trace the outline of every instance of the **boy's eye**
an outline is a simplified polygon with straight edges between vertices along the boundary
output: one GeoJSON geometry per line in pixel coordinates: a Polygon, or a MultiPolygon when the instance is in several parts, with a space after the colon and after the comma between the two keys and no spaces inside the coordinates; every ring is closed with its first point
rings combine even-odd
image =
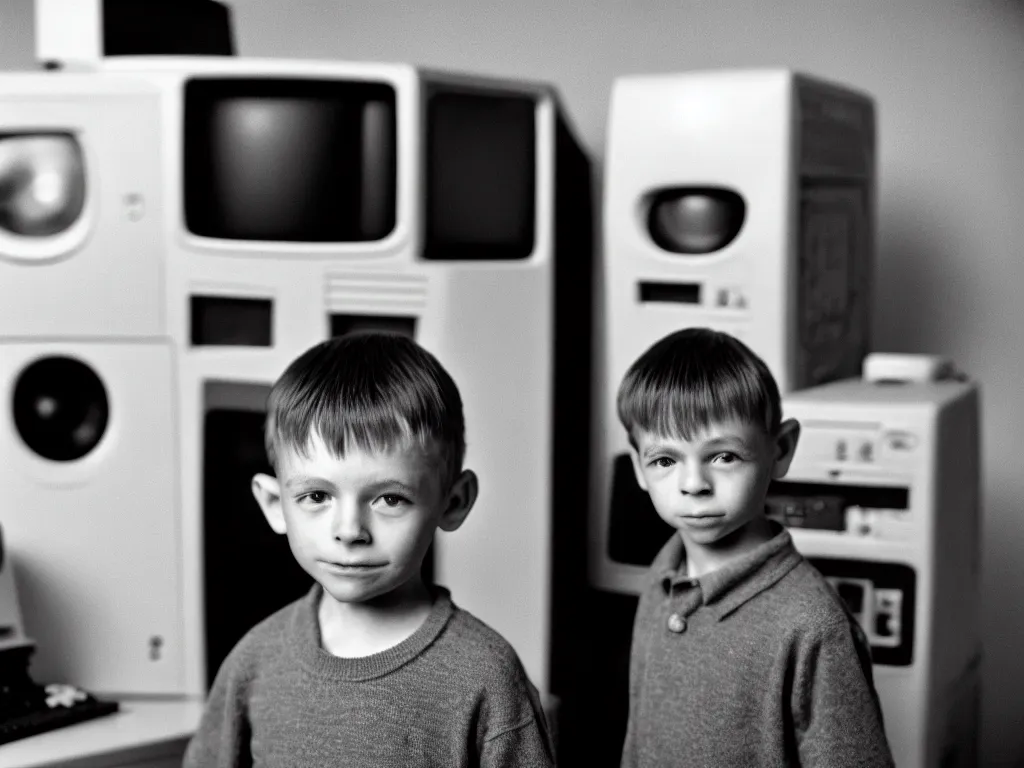
{"type": "Polygon", "coordinates": [[[651,462],[651,465],[663,468],[667,468],[672,466],[675,463],[674,460],[668,457],[658,457],[651,462]]]}
{"type": "Polygon", "coordinates": [[[407,503],[407,499],[402,496],[395,494],[385,494],[380,497],[381,499],[387,507],[394,508],[399,506],[404,503],[407,503]]]}
{"type": "Polygon", "coordinates": [[[303,502],[314,505],[319,505],[325,503],[329,497],[327,493],[323,491],[311,491],[299,497],[299,502],[303,504],[303,502]]]}
{"type": "Polygon", "coordinates": [[[739,460],[739,458],[736,454],[729,452],[725,452],[719,454],[714,457],[714,461],[721,464],[730,464],[739,460]]]}

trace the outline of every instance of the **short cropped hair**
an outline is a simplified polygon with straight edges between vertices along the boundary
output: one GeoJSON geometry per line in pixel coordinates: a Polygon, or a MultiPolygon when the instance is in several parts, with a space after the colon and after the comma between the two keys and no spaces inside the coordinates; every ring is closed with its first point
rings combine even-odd
{"type": "Polygon", "coordinates": [[[762,426],[768,435],[775,435],[781,423],[780,395],[776,381],[764,361],[739,340],[731,335],[706,328],[688,328],[669,334],[647,349],[629,368],[619,388],[617,400],[618,415],[635,448],[635,430],[688,440],[714,423],[737,419],[762,426]]]}
{"type": "Polygon", "coordinates": [[[461,471],[465,450],[465,428],[462,401],[455,382],[436,358],[411,339],[395,333],[361,332],[337,337],[314,346],[293,361],[273,386],[269,396],[265,426],[265,445],[268,457],[276,471],[281,449],[288,448],[305,456],[314,429],[331,451],[341,458],[352,445],[367,451],[391,450],[412,437],[426,448],[438,448],[446,481],[453,482],[461,471]]]}

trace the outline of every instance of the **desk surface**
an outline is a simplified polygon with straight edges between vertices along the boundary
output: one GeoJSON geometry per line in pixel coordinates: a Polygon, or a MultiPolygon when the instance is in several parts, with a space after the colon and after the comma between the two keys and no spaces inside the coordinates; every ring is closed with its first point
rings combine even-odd
{"type": "Polygon", "coordinates": [[[162,748],[181,748],[198,726],[204,703],[197,700],[143,700],[129,699],[120,701],[120,711],[114,714],[57,729],[0,746],[0,768],[37,768],[83,764],[91,758],[108,758],[123,753],[125,758],[162,748]]]}

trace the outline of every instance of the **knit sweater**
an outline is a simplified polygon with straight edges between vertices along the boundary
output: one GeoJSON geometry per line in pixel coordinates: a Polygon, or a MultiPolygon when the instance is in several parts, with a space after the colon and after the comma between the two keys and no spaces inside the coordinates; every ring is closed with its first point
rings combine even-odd
{"type": "Polygon", "coordinates": [[[407,639],[385,651],[361,658],[336,658],[321,647],[317,611],[322,588],[316,584],[306,596],[270,616],[246,634],[219,668],[201,723],[188,748],[184,768],[358,766],[362,768],[461,767],[500,768],[553,766],[553,748],[539,698],[513,649],[497,632],[451,602],[449,591],[436,587],[434,604],[425,622],[407,639]]]}
{"type": "Polygon", "coordinates": [[[675,534],[652,563],[650,584],[641,597],[635,620],[630,666],[630,711],[622,763],[623,768],[686,766],[718,768],[804,766],[819,768],[888,767],[894,765],[884,732],[880,705],[874,689],[869,647],[859,626],[825,579],[794,549],[789,532],[772,522],[774,537],[726,566],[695,579],[688,578],[682,540],[675,534]]]}

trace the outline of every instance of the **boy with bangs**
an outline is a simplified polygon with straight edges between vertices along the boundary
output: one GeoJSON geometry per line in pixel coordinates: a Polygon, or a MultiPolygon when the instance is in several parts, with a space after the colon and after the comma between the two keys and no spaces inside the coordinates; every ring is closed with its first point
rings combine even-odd
{"type": "Polygon", "coordinates": [[[765,363],[740,341],[725,333],[696,328],[673,333],[653,345],[629,369],[618,392],[618,415],[628,433],[636,479],[649,496],[659,516],[677,530],[656,557],[636,613],[630,662],[630,705],[622,768],[681,766],[737,767],[822,766],[893,766],[873,681],[870,651],[860,627],[825,579],[796,550],[787,529],[766,516],[764,505],[770,481],[786,474],[798,441],[800,425],[793,419],[782,421],[778,388],[765,363]]]}
{"type": "Polygon", "coordinates": [[[296,359],[274,385],[267,404],[266,447],[276,476],[255,475],[252,490],[273,531],[286,535],[294,557],[315,582],[307,595],[263,620],[240,640],[217,673],[200,726],[190,743],[184,765],[190,768],[250,766],[397,768],[410,766],[541,767],[554,765],[553,748],[539,697],[511,646],[497,632],[454,604],[447,589],[424,583],[420,568],[436,529],[455,531],[466,518],[477,496],[477,477],[462,465],[465,447],[462,402],[456,385],[435,357],[406,337],[377,333],[349,335],[319,344],[296,359]]]}

